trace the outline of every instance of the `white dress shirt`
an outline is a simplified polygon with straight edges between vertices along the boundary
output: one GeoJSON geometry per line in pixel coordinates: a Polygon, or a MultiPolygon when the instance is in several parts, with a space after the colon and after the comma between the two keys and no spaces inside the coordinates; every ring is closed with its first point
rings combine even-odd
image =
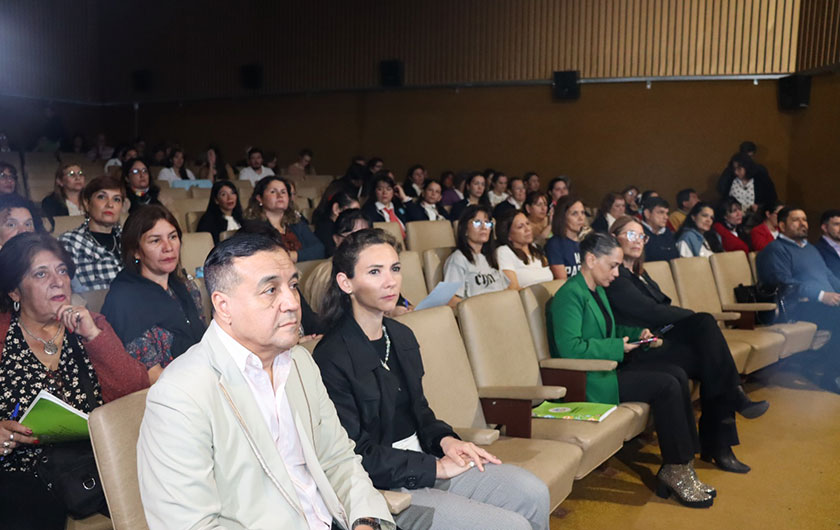
{"type": "Polygon", "coordinates": [[[253,169],[249,166],[244,168],[240,171],[238,176],[239,180],[250,180],[254,185],[261,179],[267,176],[274,176],[273,170],[265,166],[261,166],[259,174],[253,169]]]}
{"type": "Polygon", "coordinates": [[[424,210],[428,219],[431,220],[441,220],[445,219],[437,210],[436,205],[426,203],[426,202],[421,200],[420,205],[424,210]]]}
{"type": "Polygon", "coordinates": [[[215,326],[219,337],[247,382],[272,436],[278,451],[292,480],[307,521],[309,530],[328,530],[332,524],[332,517],[319,492],[312,476],[307,468],[292,411],[285,393],[285,384],[293,367],[290,352],[286,351],[276,356],[272,364],[273,377],[269,378],[262,365],[262,361],[253,353],[240,344],[213,321],[210,326],[215,326]]]}

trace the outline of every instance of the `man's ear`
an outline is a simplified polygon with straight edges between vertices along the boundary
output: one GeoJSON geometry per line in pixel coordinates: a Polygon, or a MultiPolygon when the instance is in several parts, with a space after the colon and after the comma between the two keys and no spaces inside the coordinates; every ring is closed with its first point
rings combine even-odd
{"type": "Polygon", "coordinates": [[[229,297],[224,293],[216,290],[211,296],[211,300],[213,308],[213,313],[214,319],[218,320],[223,323],[230,325],[232,321],[232,315],[229,297]]]}
{"type": "Polygon", "coordinates": [[[349,295],[352,294],[353,290],[351,282],[347,275],[343,272],[339,272],[336,276],[336,280],[339,287],[343,292],[349,295]]]}

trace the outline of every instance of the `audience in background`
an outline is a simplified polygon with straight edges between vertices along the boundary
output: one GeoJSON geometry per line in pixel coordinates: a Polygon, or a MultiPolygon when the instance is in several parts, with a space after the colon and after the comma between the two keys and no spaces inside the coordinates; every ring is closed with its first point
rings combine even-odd
{"type": "Polygon", "coordinates": [[[729,196],[723,199],[718,205],[715,211],[715,215],[716,221],[713,226],[713,230],[720,235],[723,248],[726,252],[739,250],[749,253],[750,249],[747,240],[747,235],[743,223],[744,219],[744,215],[741,204],[737,198],[729,196]]]}
{"type": "Polygon", "coordinates": [[[212,235],[214,244],[218,244],[221,232],[237,230],[245,223],[237,188],[232,182],[225,180],[219,180],[213,183],[207,209],[198,222],[196,232],[207,232],[212,235]]]}
{"type": "Polygon", "coordinates": [[[526,214],[531,225],[534,236],[534,242],[539,246],[544,246],[547,239],[551,237],[552,229],[551,220],[548,215],[549,211],[548,202],[546,195],[538,191],[528,193],[522,209],[526,214]]]}
{"type": "Polygon", "coordinates": [[[539,176],[536,172],[530,171],[524,174],[523,179],[528,193],[541,191],[541,181],[539,176]]]}
{"type": "Polygon", "coordinates": [[[678,192],[676,198],[676,208],[672,210],[669,216],[669,229],[675,232],[680,229],[687,216],[689,211],[700,201],[697,192],[692,188],[686,188],[678,192]]]}
{"type": "Polygon", "coordinates": [[[450,211],[450,220],[460,219],[467,206],[480,204],[489,206],[489,200],[487,197],[487,192],[486,179],[482,173],[476,171],[471,173],[465,182],[465,198],[453,205],[450,211]]]}
{"type": "Polygon", "coordinates": [[[491,209],[484,205],[470,205],[464,212],[458,223],[456,238],[456,249],[445,261],[443,273],[443,282],[457,282],[462,284],[448,303],[454,308],[462,300],[476,295],[499,291],[507,288],[510,282],[508,278],[499,271],[495,255],[495,243],[493,239],[493,222],[490,216],[491,209]]]}
{"type": "Polygon", "coordinates": [[[297,160],[291,164],[286,169],[286,174],[292,178],[304,177],[307,175],[315,175],[316,173],[312,161],[314,157],[314,154],[312,150],[308,148],[304,148],[299,151],[297,160]]]}
{"type": "Polygon", "coordinates": [[[158,175],[157,180],[172,182],[179,180],[195,180],[196,178],[192,171],[185,167],[185,159],[183,150],[179,148],[174,148],[170,153],[167,162],[167,167],[163,168],[158,175]]]}
{"type": "Polygon", "coordinates": [[[377,157],[372,157],[367,163],[367,167],[371,175],[374,175],[380,171],[384,168],[384,159],[377,157]]]}
{"type": "Polygon", "coordinates": [[[459,178],[456,186],[456,177],[453,171],[446,170],[441,173],[440,180],[442,191],[442,195],[441,204],[446,207],[450,207],[463,199],[463,181],[459,178]]]}
{"type": "Polygon", "coordinates": [[[125,145],[118,148],[115,153],[115,157],[108,160],[105,165],[104,170],[107,173],[111,174],[111,168],[121,168],[127,161],[138,158],[137,151],[132,147],[125,145]]]}
{"type": "Polygon", "coordinates": [[[504,173],[496,172],[493,176],[487,196],[491,207],[494,208],[509,197],[508,188],[508,177],[504,173]]]}
{"type": "Polygon", "coordinates": [[[570,179],[565,176],[557,176],[549,182],[547,194],[549,201],[549,208],[553,211],[554,206],[561,198],[570,195],[570,179]]]}
{"type": "Polygon", "coordinates": [[[424,183],[427,179],[425,168],[421,165],[417,164],[412,166],[408,169],[404,183],[402,187],[407,197],[416,198],[422,195],[424,183]]]}
{"type": "Polygon", "coordinates": [[[631,216],[640,217],[640,189],[634,185],[628,185],[621,193],[625,201],[625,214],[631,216]]]}
{"type": "Polygon", "coordinates": [[[129,213],[133,213],[137,209],[142,206],[149,205],[159,205],[161,204],[158,198],[160,190],[157,186],[151,183],[151,176],[147,164],[138,158],[129,160],[122,166],[122,173],[130,206],[129,213]]]}
{"type": "Polygon", "coordinates": [[[524,180],[520,177],[512,177],[508,179],[508,197],[493,208],[493,217],[498,218],[508,211],[513,210],[521,210],[523,206],[528,193],[526,187],[524,180]]]}
{"type": "Polygon", "coordinates": [[[548,262],[542,250],[534,244],[534,236],[529,220],[523,212],[514,210],[504,213],[501,217],[496,219],[496,234],[499,245],[496,251],[496,259],[499,269],[509,280],[512,289],[520,289],[534,284],[551,280],[553,276],[548,266],[548,262]]]}
{"type": "Polygon", "coordinates": [[[552,224],[553,230],[553,235],[546,244],[545,249],[550,269],[554,278],[563,280],[573,277],[580,271],[581,261],[579,246],[579,239],[582,231],[586,224],[586,217],[583,202],[572,196],[567,196],[560,199],[555,206],[552,224]]]}
{"type": "Polygon", "coordinates": [[[835,276],[840,277],[840,210],[832,209],[823,213],[820,220],[820,226],[823,236],[814,244],[820,252],[828,268],[835,276]]]}
{"type": "Polygon", "coordinates": [[[372,181],[373,194],[364,205],[362,209],[373,222],[393,222],[398,224],[404,239],[405,235],[406,212],[404,204],[409,200],[401,186],[395,184],[394,179],[382,170],[372,181]]]}
{"type": "Polygon", "coordinates": [[[647,241],[644,247],[646,259],[650,261],[659,261],[675,259],[679,256],[674,235],[667,227],[669,205],[667,201],[657,196],[650,196],[643,203],[643,219],[642,223],[647,241]]]}
{"type": "Polygon", "coordinates": [[[0,153],[7,153],[12,152],[18,149],[10,143],[8,136],[4,131],[0,131],[0,153]]]}
{"type": "Polygon", "coordinates": [[[760,206],[776,202],[778,198],[774,184],[764,168],[755,162],[749,152],[740,152],[732,156],[728,167],[721,176],[717,185],[717,190],[722,198],[732,197],[740,203],[744,211],[751,213],[757,211],[760,206]]]}
{"type": "Polygon", "coordinates": [[[99,176],[88,183],[84,189],[82,196],[83,205],[86,212],[86,219],[79,227],[60,235],[59,240],[71,256],[75,266],[74,290],[81,291],[108,289],[112,281],[122,269],[120,217],[126,200],[124,187],[120,178],[115,176],[99,176]]]}
{"type": "Polygon", "coordinates": [[[112,158],[114,152],[114,148],[107,145],[107,140],[104,133],[99,133],[96,137],[95,145],[87,152],[87,158],[93,161],[107,161],[112,158]]]}
{"type": "Polygon", "coordinates": [[[130,215],[125,224],[122,240],[122,254],[123,268],[112,282],[101,311],[111,324],[130,355],[140,361],[148,370],[153,382],[168,364],[200,340],[206,326],[201,308],[201,293],[191,280],[185,277],[180,262],[180,254],[182,233],[176,218],[161,205],[149,205],[130,215]]]}
{"type": "Polygon", "coordinates": [[[273,170],[267,167],[263,166],[263,151],[258,147],[252,147],[247,151],[248,161],[248,166],[240,170],[238,176],[239,180],[250,180],[255,186],[258,181],[268,176],[272,176],[275,174],[273,170]]]}
{"type": "Polygon", "coordinates": [[[226,163],[218,147],[210,145],[203,155],[198,177],[199,179],[215,181],[224,180],[233,180],[235,176],[232,167],[226,163]]]}
{"type": "Polygon", "coordinates": [[[0,248],[15,236],[24,232],[32,232],[45,233],[40,212],[35,204],[16,194],[0,195],[0,248]]]}
{"type": "Polygon", "coordinates": [[[408,202],[405,206],[407,221],[434,220],[449,220],[449,215],[445,209],[440,203],[442,193],[440,184],[433,180],[429,179],[424,182],[421,194],[417,200],[408,202]]]}
{"type": "Polygon", "coordinates": [[[715,216],[713,208],[709,204],[699,201],[690,211],[676,235],[676,246],[680,257],[708,257],[717,252],[724,252],[720,235],[712,228],[715,216]]]}
{"type": "Polygon", "coordinates": [[[334,238],[336,231],[336,221],[339,215],[344,211],[351,209],[359,209],[360,205],[359,201],[344,192],[337,192],[327,201],[322,201],[313,213],[313,220],[315,228],[314,232],[318,239],[323,243],[326,257],[331,257],[334,253],[336,244],[334,238]]]}
{"type": "Polygon", "coordinates": [[[592,229],[599,232],[608,232],[612,224],[617,218],[627,214],[627,204],[624,198],[633,191],[631,190],[622,194],[611,192],[607,193],[602,200],[598,214],[595,220],[591,225],[592,229]]]}
{"type": "Polygon", "coordinates": [[[752,250],[759,251],[763,250],[769,243],[776,239],[779,233],[777,216],[779,211],[785,206],[777,202],[772,202],[762,206],[760,210],[763,221],[752,228],[749,235],[752,250]]]}
{"type": "Polygon", "coordinates": [[[85,185],[85,176],[80,166],[73,164],[64,164],[56,171],[54,192],[43,199],[41,205],[43,213],[49,217],[76,215],[82,215],[84,212],[81,200],[81,192],[85,185]]]}
{"type": "Polygon", "coordinates": [[[5,162],[0,162],[0,196],[11,194],[15,194],[17,190],[17,170],[14,166],[5,162]]]}

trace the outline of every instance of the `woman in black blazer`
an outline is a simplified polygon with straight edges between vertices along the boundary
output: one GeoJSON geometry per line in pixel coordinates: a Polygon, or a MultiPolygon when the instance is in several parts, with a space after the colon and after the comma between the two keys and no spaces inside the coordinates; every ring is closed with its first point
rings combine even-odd
{"type": "Polygon", "coordinates": [[[651,354],[683,367],[690,376],[701,381],[701,400],[703,412],[700,422],[701,458],[713,462],[723,470],[742,473],[748,472],[750,468],[737,460],[730,446],[739,444],[734,416],[735,410],[748,418],[755,418],[763,414],[770,405],[765,401],[753,402],[744,393],[730,350],[714,318],[707,313],[698,313],[671,305],[671,301],[643,269],[644,232],[639,220],[624,215],[615,221],[610,231],[617,239],[623,250],[624,262],[619,269],[619,275],[606,290],[617,324],[642,327],[657,330],[669,325],[674,326],[664,334],[664,346],[651,354]]]}
{"type": "Polygon", "coordinates": [[[334,254],[331,283],[324,302],[327,333],[313,352],[325,385],[343,426],[356,445],[354,450],[362,456],[362,463],[377,488],[411,490],[412,506],[395,517],[400,528],[425,528],[430,508],[434,511],[433,528],[485,528],[548,529],[548,493],[545,485],[529,472],[515,466],[501,465],[497,458],[471,443],[462,441],[448,424],[436,418],[423,393],[422,380],[424,372],[418,344],[411,330],[404,325],[383,316],[397,304],[401,283],[400,263],[394,239],[382,230],[366,229],[348,235],[334,254]]]}
{"type": "Polygon", "coordinates": [[[449,215],[440,203],[442,194],[442,189],[439,183],[433,180],[426,180],[423,185],[422,189],[422,193],[419,198],[406,204],[406,217],[408,222],[414,221],[437,220],[450,220],[449,215]]]}
{"type": "Polygon", "coordinates": [[[242,210],[237,188],[232,182],[225,180],[218,180],[213,184],[207,209],[200,219],[197,226],[196,232],[208,232],[212,235],[214,244],[218,244],[220,233],[227,231],[240,229],[244,223],[242,210]]]}

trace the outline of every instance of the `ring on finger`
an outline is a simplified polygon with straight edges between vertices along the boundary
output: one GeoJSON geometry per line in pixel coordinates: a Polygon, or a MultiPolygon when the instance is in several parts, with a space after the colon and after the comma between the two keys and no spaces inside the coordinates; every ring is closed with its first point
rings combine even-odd
{"type": "Polygon", "coordinates": [[[67,314],[65,313],[73,311],[73,307],[69,307],[67,308],[63,311],[63,314],[67,314]]]}
{"type": "Polygon", "coordinates": [[[14,433],[10,433],[10,435],[9,440],[13,441],[14,439],[14,433]]]}
{"type": "Polygon", "coordinates": [[[9,448],[11,444],[11,442],[7,440],[3,442],[3,447],[5,448],[9,448]]]}
{"type": "Polygon", "coordinates": [[[476,465],[474,461],[470,461],[468,464],[468,467],[472,468],[476,465]]]}
{"type": "Polygon", "coordinates": [[[11,449],[7,448],[6,447],[3,451],[3,455],[5,456],[9,454],[11,451],[11,449]]]}

